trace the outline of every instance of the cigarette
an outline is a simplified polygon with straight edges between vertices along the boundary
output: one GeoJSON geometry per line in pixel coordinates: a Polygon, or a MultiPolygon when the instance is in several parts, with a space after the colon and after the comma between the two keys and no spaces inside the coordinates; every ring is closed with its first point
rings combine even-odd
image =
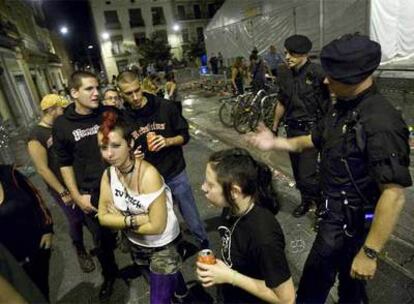
{"type": "Polygon", "coordinates": [[[72,209],[75,209],[75,204],[72,204],[71,208],[72,206],[72,209]]]}

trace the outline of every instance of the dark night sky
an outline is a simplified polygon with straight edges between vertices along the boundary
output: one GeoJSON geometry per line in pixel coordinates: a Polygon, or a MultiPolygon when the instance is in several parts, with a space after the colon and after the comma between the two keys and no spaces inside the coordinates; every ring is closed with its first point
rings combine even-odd
{"type": "Polygon", "coordinates": [[[59,33],[60,27],[64,25],[68,27],[69,33],[64,36],[64,40],[73,60],[84,63],[88,62],[87,52],[89,52],[90,56],[94,63],[99,60],[99,53],[95,35],[93,20],[87,0],[43,0],[43,7],[46,21],[48,28],[59,33]],[[86,47],[91,44],[95,47],[91,50],[86,47]]]}

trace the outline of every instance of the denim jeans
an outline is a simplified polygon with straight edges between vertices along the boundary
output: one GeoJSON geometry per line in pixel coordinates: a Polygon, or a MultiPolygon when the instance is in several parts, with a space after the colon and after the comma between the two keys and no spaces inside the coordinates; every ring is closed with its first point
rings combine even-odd
{"type": "Polygon", "coordinates": [[[166,180],[166,184],[170,187],[174,200],[178,205],[180,211],[191,232],[195,235],[199,242],[208,241],[208,239],[204,224],[201,219],[198,211],[190,184],[188,178],[187,174],[185,170],[174,177],[166,180]]]}

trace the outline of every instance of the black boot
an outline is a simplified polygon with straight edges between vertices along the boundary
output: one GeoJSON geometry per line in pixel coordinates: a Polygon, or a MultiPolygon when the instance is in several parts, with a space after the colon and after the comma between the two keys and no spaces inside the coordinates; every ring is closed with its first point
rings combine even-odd
{"type": "Polygon", "coordinates": [[[298,218],[303,216],[308,212],[310,207],[310,203],[308,202],[304,203],[303,201],[298,207],[296,207],[292,214],[294,217],[298,218]]]}
{"type": "Polygon", "coordinates": [[[91,255],[90,254],[86,252],[85,248],[79,246],[77,247],[76,248],[77,256],[80,267],[84,273],[88,273],[92,272],[95,268],[95,264],[93,259],[91,255]]]}
{"type": "Polygon", "coordinates": [[[112,296],[114,281],[115,283],[115,278],[113,277],[109,277],[111,278],[104,278],[104,281],[100,289],[99,294],[99,298],[100,302],[107,302],[110,298],[111,294],[112,296]]]}

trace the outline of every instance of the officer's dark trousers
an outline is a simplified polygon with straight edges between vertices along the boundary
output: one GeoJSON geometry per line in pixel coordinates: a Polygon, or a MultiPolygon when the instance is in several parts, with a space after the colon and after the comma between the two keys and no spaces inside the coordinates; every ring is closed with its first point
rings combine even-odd
{"type": "MultiPolygon", "coordinates": [[[[320,198],[320,187],[318,167],[318,151],[315,149],[304,150],[302,153],[289,153],[292,169],[296,183],[296,188],[300,191],[303,203],[308,203],[313,200],[317,204],[319,204],[320,198]]],[[[288,138],[302,135],[306,135],[308,133],[298,130],[287,129],[287,136],[288,138]]]]}
{"type": "MultiPolygon", "coordinates": [[[[115,278],[118,272],[118,268],[115,261],[114,250],[116,246],[116,234],[108,228],[101,226],[99,222],[97,217],[95,217],[95,213],[90,214],[85,214],[85,224],[88,229],[92,235],[94,244],[96,248],[96,254],[102,268],[102,274],[104,278],[115,278]]],[[[99,190],[89,192],[91,193],[91,201],[94,206],[98,206],[99,194],[99,190]]]]}
{"type": "Polygon", "coordinates": [[[365,289],[365,281],[352,279],[350,273],[352,262],[362,245],[366,236],[361,234],[356,237],[351,238],[345,235],[342,228],[343,222],[343,217],[339,207],[343,202],[337,201],[337,212],[334,210],[329,212],[326,217],[320,224],[317,236],[314,242],[304,267],[303,273],[300,281],[297,293],[297,303],[325,303],[331,287],[334,285],[336,276],[338,273],[339,284],[338,289],[339,303],[367,303],[367,299],[365,289]]]}

